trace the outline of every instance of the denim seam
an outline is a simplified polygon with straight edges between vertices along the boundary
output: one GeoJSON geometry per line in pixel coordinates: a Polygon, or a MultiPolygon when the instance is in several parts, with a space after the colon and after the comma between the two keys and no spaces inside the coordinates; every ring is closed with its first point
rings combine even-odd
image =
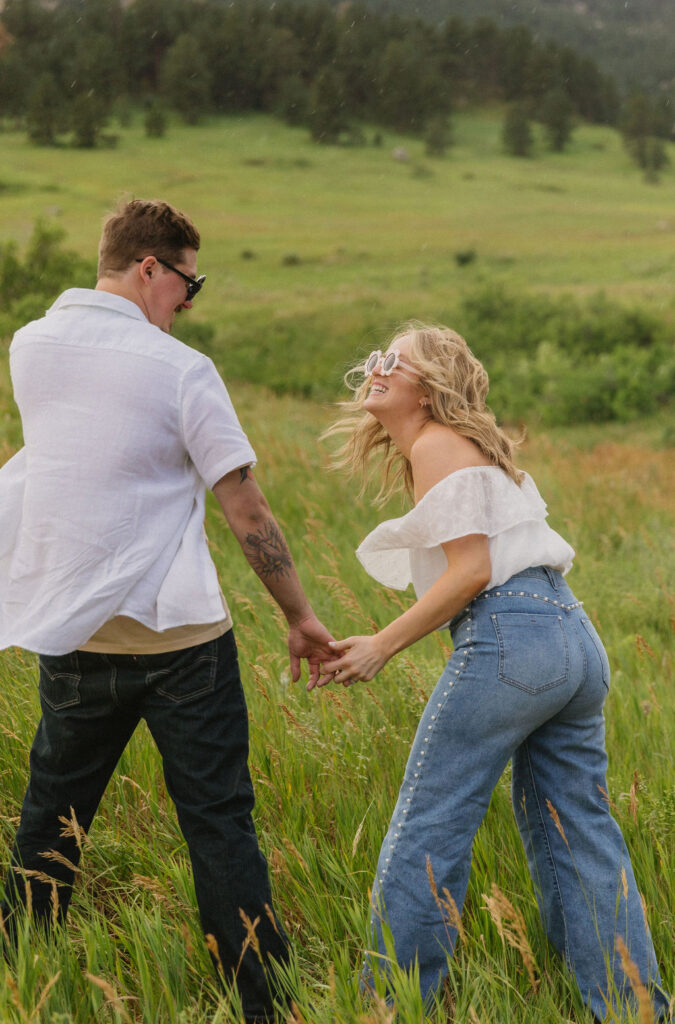
{"type": "Polygon", "coordinates": [[[527,739],[523,744],[525,749],[532,792],[534,798],[546,849],[549,863],[554,882],[554,889],[557,894],[562,913],[564,932],[564,956],[567,966],[571,966],[571,961],[568,938],[568,931],[564,904],[555,864],[555,860],[550,844],[548,831],[542,810],[531,761],[527,739]]]}
{"type": "MultiPolygon", "coordinates": [[[[470,612],[467,621],[467,627],[469,634],[469,647],[459,668],[455,670],[455,678],[450,680],[445,684],[447,688],[443,692],[443,699],[432,720],[436,721],[445,710],[450,702],[452,689],[464,674],[469,665],[473,648],[472,617],[470,612]]],[[[413,774],[413,780],[412,786],[408,785],[408,795],[405,800],[412,803],[418,788],[424,777],[424,760],[419,760],[415,766],[420,770],[413,774]]],[[[384,860],[387,865],[394,853],[400,834],[396,832],[392,832],[387,852],[389,856],[384,860]]],[[[400,814],[402,820],[391,826],[401,830],[406,823],[404,816],[406,809],[402,808],[400,814]]],[[[378,871],[378,880],[380,885],[384,885],[384,877],[388,871],[385,866],[380,874],[378,871]]],[[[434,728],[433,723],[427,731],[433,734],[434,728]]],[[[419,757],[424,757],[427,751],[422,750],[419,757]]],[[[450,663],[451,658],[446,666],[446,671],[450,663]]],[[[406,781],[404,776],[404,786],[406,781]]]]}
{"type": "Polygon", "coordinates": [[[110,693],[113,701],[117,707],[122,708],[122,703],[118,693],[116,684],[117,682],[117,668],[114,664],[110,663],[110,693]]]}
{"type": "Polygon", "coordinates": [[[583,676],[582,681],[576,692],[578,692],[586,684],[588,673],[588,661],[584,644],[577,624],[575,624],[575,633],[581,650],[583,661],[583,676]]]}

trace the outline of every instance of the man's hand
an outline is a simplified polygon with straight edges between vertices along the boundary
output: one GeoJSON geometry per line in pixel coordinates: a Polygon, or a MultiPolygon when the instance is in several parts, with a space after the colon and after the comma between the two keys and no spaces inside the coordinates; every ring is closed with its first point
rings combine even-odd
{"type": "Polygon", "coordinates": [[[321,663],[335,656],[329,644],[333,641],[333,637],[313,613],[299,621],[289,626],[288,643],[290,662],[291,675],[294,682],[300,678],[301,670],[301,659],[307,659],[309,670],[309,680],[306,687],[309,692],[315,687],[331,680],[332,676],[321,676],[321,663]]]}

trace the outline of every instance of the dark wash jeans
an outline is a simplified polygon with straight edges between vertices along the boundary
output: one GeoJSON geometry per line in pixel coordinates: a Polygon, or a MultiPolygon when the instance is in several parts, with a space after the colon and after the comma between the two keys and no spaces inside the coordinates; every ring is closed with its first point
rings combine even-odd
{"type": "MultiPolygon", "coordinates": [[[[288,957],[288,940],[280,923],[271,916],[271,895],[266,861],[259,848],[251,813],[255,798],[248,768],[248,719],[233,634],[231,630],[218,639],[179,651],[148,655],[122,655],[75,652],[61,656],[40,656],[40,687],[42,712],[30,756],[30,777],[6,883],[2,914],[12,928],[11,915],[26,902],[25,881],[14,867],[43,872],[65,884],[58,886],[59,916],[64,920],[72,892],[73,871],[40,853],[55,850],[77,866],[79,849],[73,836],[62,836],[60,816],[70,819],[72,806],[78,823],[87,831],[112,773],[139,720],[144,717],[161,754],[167,789],[177,809],[179,823],[188,845],[203,930],[214,935],[227,982],[235,975],[246,1018],[264,1018],[273,1014],[269,982],[270,957],[283,963],[288,957]],[[240,909],[255,921],[264,967],[250,944],[237,970],[246,933],[240,909]]],[[[48,927],[54,916],[53,884],[29,876],[34,917],[48,927]]]]}

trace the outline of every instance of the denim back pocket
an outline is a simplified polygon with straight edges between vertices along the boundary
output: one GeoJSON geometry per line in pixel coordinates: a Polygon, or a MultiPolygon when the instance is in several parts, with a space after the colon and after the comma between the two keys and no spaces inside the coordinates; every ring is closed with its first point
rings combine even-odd
{"type": "Polygon", "coordinates": [[[569,665],[569,649],[561,618],[556,614],[540,613],[503,612],[491,616],[497,637],[499,652],[499,677],[503,682],[530,693],[537,693],[564,683],[568,677],[569,665]]]}
{"type": "Polygon", "coordinates": [[[181,703],[213,691],[214,689],[218,662],[217,641],[212,641],[176,653],[176,657],[165,667],[147,673],[146,679],[149,687],[153,688],[155,692],[175,703],[181,703]]]}
{"type": "Polygon", "coordinates": [[[81,704],[80,689],[81,675],[75,653],[64,656],[39,656],[39,692],[41,697],[53,711],[57,711],[81,704]]]}

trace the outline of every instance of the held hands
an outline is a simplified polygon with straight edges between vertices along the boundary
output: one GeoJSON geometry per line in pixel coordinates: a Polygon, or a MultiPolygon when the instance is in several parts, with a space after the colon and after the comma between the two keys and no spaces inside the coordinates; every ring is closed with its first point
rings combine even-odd
{"type": "Polygon", "coordinates": [[[332,635],[313,613],[298,622],[289,626],[288,642],[291,676],[294,683],[300,678],[301,670],[301,659],[307,659],[309,670],[309,679],[306,690],[312,690],[317,684],[323,685],[323,680],[330,681],[331,676],[327,678],[321,674],[321,665],[334,655],[330,645],[333,640],[332,635]]]}
{"type": "Polygon", "coordinates": [[[323,660],[321,667],[322,675],[306,687],[308,690],[325,685],[330,682],[337,682],[347,686],[360,680],[367,681],[373,678],[389,659],[390,655],[384,652],[380,635],[355,636],[339,641],[331,641],[329,646],[336,657],[329,661],[323,660]]]}

